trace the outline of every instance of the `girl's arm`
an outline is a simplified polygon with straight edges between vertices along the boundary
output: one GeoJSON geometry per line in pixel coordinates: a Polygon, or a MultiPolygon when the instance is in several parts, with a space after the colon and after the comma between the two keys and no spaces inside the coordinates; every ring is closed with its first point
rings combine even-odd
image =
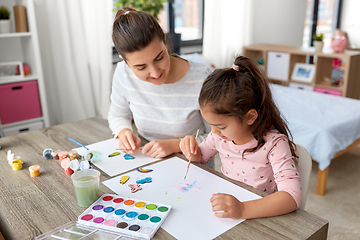
{"type": "Polygon", "coordinates": [[[295,201],[292,196],[288,192],[280,191],[259,199],[245,202],[241,202],[232,195],[222,193],[214,194],[210,200],[214,212],[217,217],[221,218],[244,219],[248,219],[266,217],[275,216],[285,214],[297,210],[297,205],[295,201]]]}

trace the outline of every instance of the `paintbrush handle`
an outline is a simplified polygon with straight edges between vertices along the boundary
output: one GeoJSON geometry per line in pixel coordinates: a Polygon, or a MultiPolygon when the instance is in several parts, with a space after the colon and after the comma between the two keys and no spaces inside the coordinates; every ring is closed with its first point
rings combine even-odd
{"type": "MultiPolygon", "coordinates": [[[[187,170],[185,175],[184,180],[186,179],[189,168],[193,154],[192,154],[189,159],[189,161],[187,166],[187,170]]],[[[199,130],[198,128],[195,138],[196,141],[199,133],[199,130]]]]}
{"type": "Polygon", "coordinates": [[[141,151],[141,149],[134,149],[136,150],[130,149],[117,149],[115,150],[128,151],[141,151]]]}
{"type": "Polygon", "coordinates": [[[80,146],[88,150],[89,150],[87,147],[73,139],[69,137],[68,138],[68,139],[80,146]]]}

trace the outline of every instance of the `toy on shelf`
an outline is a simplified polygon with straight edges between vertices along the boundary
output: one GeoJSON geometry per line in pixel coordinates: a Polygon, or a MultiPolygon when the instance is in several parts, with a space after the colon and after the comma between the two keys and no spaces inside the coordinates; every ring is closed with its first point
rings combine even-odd
{"type": "MultiPolygon", "coordinates": [[[[30,68],[28,64],[24,63],[21,65],[23,65],[23,69],[24,73],[25,76],[29,75],[31,71],[30,72],[30,68]]],[[[16,71],[17,75],[21,75],[21,73],[19,65],[16,67],[16,71]]]]}
{"type": "Polygon", "coordinates": [[[340,53],[344,53],[345,50],[348,46],[348,40],[346,32],[339,30],[341,29],[336,29],[335,34],[331,41],[331,47],[334,51],[335,52],[340,53]]]}

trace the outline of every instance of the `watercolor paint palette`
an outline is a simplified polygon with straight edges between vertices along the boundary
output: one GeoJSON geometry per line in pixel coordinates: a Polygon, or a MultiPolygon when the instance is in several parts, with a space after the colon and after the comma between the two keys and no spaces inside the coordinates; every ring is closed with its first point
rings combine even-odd
{"type": "Polygon", "coordinates": [[[83,224],[106,229],[112,231],[120,232],[121,233],[128,237],[134,237],[147,239],[151,239],[169,214],[171,210],[171,206],[127,197],[123,197],[112,194],[104,194],[78,217],[78,222],[83,224]]]}

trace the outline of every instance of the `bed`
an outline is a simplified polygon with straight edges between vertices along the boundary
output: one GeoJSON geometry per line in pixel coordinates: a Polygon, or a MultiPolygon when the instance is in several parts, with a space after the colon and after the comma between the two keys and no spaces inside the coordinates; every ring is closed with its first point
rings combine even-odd
{"type": "MultiPolygon", "coordinates": [[[[317,188],[317,194],[324,195],[326,191],[326,185],[329,167],[332,159],[337,157],[349,150],[360,143],[360,102],[359,100],[336,96],[288,87],[275,84],[270,84],[274,99],[279,108],[281,113],[288,123],[289,128],[292,134],[294,143],[301,145],[306,148],[314,161],[318,162],[319,166],[317,188]]],[[[187,55],[180,55],[186,59],[203,63],[209,66],[198,54],[191,54],[187,55]]]]}
{"type": "Polygon", "coordinates": [[[283,116],[287,121],[295,143],[303,146],[307,149],[314,161],[318,162],[319,166],[318,175],[317,194],[321,195],[325,194],[328,171],[332,159],[340,155],[360,143],[360,102],[359,100],[325,94],[272,84],[271,87],[273,97],[283,116]]]}

